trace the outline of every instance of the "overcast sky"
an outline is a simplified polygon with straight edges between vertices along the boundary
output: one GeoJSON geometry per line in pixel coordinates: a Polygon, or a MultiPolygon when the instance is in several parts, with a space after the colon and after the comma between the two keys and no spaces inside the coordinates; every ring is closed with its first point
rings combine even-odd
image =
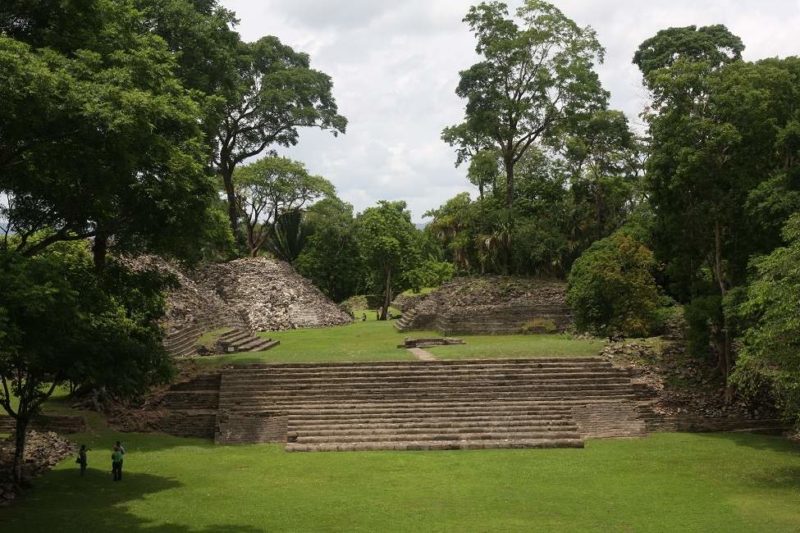
{"type": "MultiPolygon", "coordinates": [[[[302,131],[299,146],[278,151],[305,163],[310,171],[332,180],[340,197],[360,211],[381,199],[406,200],[416,222],[422,221],[422,214],[458,193],[470,189],[463,168],[454,168],[454,151],[440,140],[441,129],[462,120],[464,102],[454,94],[459,72],[476,61],[474,41],[462,19],[473,0],[222,0],[222,4],[237,13],[243,40],[252,41],[266,35],[276,35],[286,44],[311,55],[312,67],[331,75],[339,111],[350,120],[346,135],[337,137],[313,130],[302,131]]],[[[744,40],[746,60],[800,54],[800,0],[555,0],[557,7],[581,25],[592,25],[607,53],[605,63],[598,68],[603,84],[612,94],[612,107],[623,110],[636,125],[645,97],[638,70],[630,62],[638,44],[664,27],[723,23],[744,40]]],[[[522,0],[508,2],[513,10],[522,0]]]]}

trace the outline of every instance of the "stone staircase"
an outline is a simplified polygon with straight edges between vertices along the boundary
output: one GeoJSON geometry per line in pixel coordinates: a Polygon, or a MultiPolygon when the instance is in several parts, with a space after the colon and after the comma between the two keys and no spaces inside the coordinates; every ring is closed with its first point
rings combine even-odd
{"type": "Polygon", "coordinates": [[[197,354],[197,341],[204,333],[222,327],[228,327],[242,330],[245,326],[241,319],[233,315],[221,317],[215,314],[200,314],[195,317],[193,322],[176,326],[167,326],[163,344],[168,353],[174,357],[185,357],[197,354]]]}
{"type": "Polygon", "coordinates": [[[397,330],[402,332],[407,330],[411,328],[414,323],[418,313],[414,307],[408,310],[403,312],[401,318],[394,322],[394,326],[397,330]]]}
{"type": "Polygon", "coordinates": [[[221,335],[218,342],[224,349],[228,353],[251,352],[259,352],[268,350],[279,345],[280,341],[258,337],[247,330],[235,328],[221,335]]]}
{"type": "Polygon", "coordinates": [[[222,372],[215,440],[220,443],[285,442],[287,451],[483,449],[504,448],[582,447],[584,437],[596,434],[637,435],[644,433],[643,423],[634,416],[637,396],[628,373],[599,358],[546,359],[312,364],[282,364],[229,368],[222,372]],[[621,408],[631,416],[615,416],[621,408]]]}

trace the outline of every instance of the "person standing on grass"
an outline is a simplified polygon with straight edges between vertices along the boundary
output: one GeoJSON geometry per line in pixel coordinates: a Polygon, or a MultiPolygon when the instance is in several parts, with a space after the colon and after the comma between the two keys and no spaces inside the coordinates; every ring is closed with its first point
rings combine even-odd
{"type": "Polygon", "coordinates": [[[87,468],[87,450],[86,445],[81,445],[79,452],[78,457],[76,462],[80,465],[80,475],[83,477],[87,468]]]}
{"type": "Polygon", "coordinates": [[[124,456],[123,448],[119,445],[115,445],[113,449],[112,456],[112,475],[114,481],[120,481],[122,478],[123,454],[124,456]]]}

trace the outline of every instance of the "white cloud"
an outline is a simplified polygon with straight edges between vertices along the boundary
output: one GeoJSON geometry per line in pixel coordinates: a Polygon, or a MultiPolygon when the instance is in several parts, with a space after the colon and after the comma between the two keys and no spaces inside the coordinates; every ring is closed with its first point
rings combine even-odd
{"type": "MultiPolygon", "coordinates": [[[[310,170],[333,181],[341,197],[360,211],[381,199],[406,200],[417,222],[423,214],[459,192],[472,189],[465,177],[465,169],[455,169],[453,151],[438,138],[442,128],[460,121],[464,104],[454,93],[460,71],[475,61],[474,41],[462,19],[472,2],[467,0],[325,0],[221,0],[224,5],[238,14],[243,39],[251,41],[265,35],[275,35],[288,45],[310,54],[313,67],[332,75],[339,111],[349,119],[348,134],[338,137],[312,130],[302,132],[300,145],[280,152],[305,162],[310,170]]],[[[745,41],[747,59],[800,54],[795,32],[800,25],[800,0],[679,0],[643,2],[639,0],[558,0],[558,7],[581,25],[593,25],[607,51],[605,64],[598,68],[603,83],[612,95],[612,106],[623,110],[635,124],[646,98],[637,68],[630,62],[638,44],[661,29],[672,26],[725,24],[745,41]]]]}

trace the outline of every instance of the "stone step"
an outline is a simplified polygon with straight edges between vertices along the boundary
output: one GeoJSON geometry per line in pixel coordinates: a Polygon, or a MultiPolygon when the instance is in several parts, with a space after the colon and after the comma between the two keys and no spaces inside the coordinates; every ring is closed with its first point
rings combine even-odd
{"type": "Polygon", "coordinates": [[[263,339],[259,337],[254,337],[252,336],[240,342],[234,343],[231,345],[239,352],[255,351],[254,349],[269,343],[272,339],[263,339]]]}
{"type": "Polygon", "coordinates": [[[575,383],[554,382],[550,383],[531,383],[511,385],[494,385],[483,388],[478,382],[451,386],[429,386],[417,385],[405,387],[391,387],[369,386],[346,388],[297,388],[228,390],[224,387],[220,393],[220,399],[236,399],[256,396],[262,398],[287,397],[320,397],[331,398],[414,397],[425,398],[433,396],[489,396],[528,393],[535,395],[542,393],[582,393],[592,391],[623,391],[628,394],[635,394],[623,383],[575,383]]]}
{"type": "Polygon", "coordinates": [[[530,400],[534,401],[567,399],[571,398],[582,399],[589,397],[615,397],[638,398],[635,394],[620,384],[570,385],[499,387],[453,387],[441,388],[429,387],[385,389],[387,388],[362,389],[317,390],[313,389],[246,391],[228,391],[219,395],[221,405],[234,405],[253,401],[260,403],[269,402],[277,404],[288,404],[331,401],[341,402],[350,400],[363,402],[392,401],[398,403],[435,401],[439,400],[455,402],[530,400]]]}
{"type": "Polygon", "coordinates": [[[347,404],[331,404],[322,402],[313,404],[288,404],[280,407],[281,411],[290,414],[313,414],[324,415],[328,413],[337,415],[350,416],[373,414],[389,414],[397,416],[406,415],[440,413],[445,415],[450,414],[461,416],[472,413],[517,413],[527,415],[570,415],[575,403],[553,402],[531,405],[529,401],[521,402],[517,404],[510,402],[487,403],[484,405],[474,406],[446,401],[439,402],[413,403],[398,404],[393,402],[384,404],[369,402],[363,402],[347,404]]]}
{"type": "Polygon", "coordinates": [[[388,390],[399,391],[419,389],[430,390],[437,389],[490,388],[503,390],[534,387],[542,389],[553,386],[574,387],[581,387],[589,385],[623,385],[630,388],[630,379],[613,376],[591,378],[583,377],[552,379],[510,380],[491,378],[423,380],[400,380],[391,382],[362,380],[331,382],[320,381],[311,383],[287,381],[276,383],[253,381],[233,383],[226,383],[224,395],[232,396],[262,391],[297,391],[312,392],[327,391],[334,392],[344,390],[352,391],[371,390],[388,390]]]}
{"type": "Polygon", "coordinates": [[[560,375],[564,376],[576,374],[603,376],[619,376],[630,380],[630,374],[606,367],[592,368],[525,368],[509,369],[503,368],[493,369],[477,368],[473,371],[466,369],[451,370],[445,369],[410,371],[389,371],[379,372],[359,371],[305,372],[297,373],[277,372],[273,373],[254,371],[249,374],[236,374],[224,373],[225,380],[232,384],[239,382],[257,381],[261,382],[302,381],[348,380],[357,379],[384,380],[416,378],[426,379],[459,378],[477,378],[513,376],[537,378],[552,375],[560,375]]]}
{"type": "Polygon", "coordinates": [[[430,441],[458,441],[467,440],[472,441],[491,440],[495,441],[515,439],[535,440],[542,439],[580,439],[580,435],[574,431],[505,431],[451,432],[431,432],[407,430],[402,432],[370,433],[347,435],[320,436],[314,435],[298,435],[294,442],[301,444],[332,443],[351,443],[411,441],[417,440],[430,441]]]}
{"type": "Polygon", "coordinates": [[[576,379],[615,378],[630,381],[629,374],[611,369],[602,368],[592,372],[584,369],[522,369],[518,372],[496,371],[474,372],[463,371],[449,372],[398,372],[374,373],[364,372],[343,374],[339,373],[331,375],[321,374],[304,374],[299,376],[262,374],[231,376],[226,374],[226,386],[231,387],[252,384],[262,384],[272,386],[288,383],[292,384],[301,383],[308,384],[321,383],[326,384],[376,382],[388,384],[412,381],[468,380],[472,381],[489,380],[517,381],[543,379],[576,379]]]}
{"type": "Polygon", "coordinates": [[[298,424],[337,424],[343,421],[347,422],[354,421],[366,424],[377,422],[398,423],[425,421],[443,422],[450,421],[485,421],[498,420],[502,422],[511,422],[535,419],[543,421],[549,420],[556,422],[572,420],[571,410],[566,411],[554,410],[550,412],[529,412],[521,410],[497,410],[449,412],[442,410],[409,412],[328,412],[324,413],[302,412],[286,412],[285,414],[298,424]]]}
{"type": "Polygon", "coordinates": [[[470,441],[466,440],[456,441],[415,441],[401,442],[391,441],[377,442],[310,444],[287,443],[285,449],[289,452],[359,451],[379,451],[383,450],[400,451],[449,450],[494,449],[508,448],[513,449],[536,448],[584,448],[583,439],[574,438],[572,439],[515,439],[470,441]]]}
{"type": "MultiPolygon", "coordinates": [[[[433,408],[398,410],[385,409],[341,410],[309,407],[301,408],[294,407],[289,403],[261,402],[250,402],[238,404],[220,404],[220,410],[235,413],[283,413],[288,415],[309,417],[338,416],[381,415],[395,414],[400,417],[409,414],[419,413],[425,416],[437,413],[447,413],[449,409],[433,408]]],[[[554,400],[573,407],[591,405],[600,405],[610,403],[617,403],[621,401],[633,401],[633,397],[621,395],[610,396],[575,398],[557,398],[551,397],[542,399],[549,400],[554,400]]],[[[512,414],[516,412],[527,412],[523,409],[505,408],[491,408],[485,409],[478,408],[470,412],[480,413],[505,413],[512,414]]],[[[509,400],[518,400],[521,398],[509,398],[509,400]]],[[[492,398],[488,401],[496,401],[496,398],[492,398]]],[[[466,410],[460,413],[465,414],[466,410]]]]}
{"type": "Polygon", "coordinates": [[[508,422],[501,422],[494,420],[472,421],[453,421],[437,422],[421,420],[415,423],[395,423],[377,422],[372,424],[354,423],[332,425],[318,425],[304,424],[296,425],[290,421],[287,431],[305,435],[328,435],[373,433],[378,434],[397,432],[401,433],[409,431],[416,432],[424,431],[433,432],[466,432],[500,428],[506,430],[524,431],[531,430],[553,430],[577,432],[579,427],[573,422],[565,420],[557,421],[540,421],[533,419],[508,422]]]}
{"type": "Polygon", "coordinates": [[[246,330],[234,329],[219,336],[219,340],[229,342],[235,342],[235,341],[251,337],[253,336],[251,332],[246,330]]]}
{"type": "Polygon", "coordinates": [[[560,358],[483,359],[423,361],[378,361],[368,362],[304,363],[283,363],[240,365],[226,370],[225,373],[245,373],[260,370],[278,371],[286,369],[318,369],[322,370],[342,368],[347,369],[370,370],[391,367],[412,367],[416,368],[429,367],[463,367],[490,366],[494,367],[528,365],[542,366],[550,364],[563,365],[575,365],[587,363],[591,363],[599,366],[612,367],[611,363],[599,357],[562,357],[560,358]]]}
{"type": "Polygon", "coordinates": [[[407,408],[357,408],[345,409],[293,408],[289,407],[280,411],[298,419],[325,418],[346,418],[363,417],[386,418],[402,418],[435,417],[445,418],[456,417],[512,417],[516,416],[523,417],[540,416],[538,417],[563,418],[571,417],[572,407],[531,408],[508,406],[463,408],[461,409],[444,406],[445,407],[407,408]]]}

